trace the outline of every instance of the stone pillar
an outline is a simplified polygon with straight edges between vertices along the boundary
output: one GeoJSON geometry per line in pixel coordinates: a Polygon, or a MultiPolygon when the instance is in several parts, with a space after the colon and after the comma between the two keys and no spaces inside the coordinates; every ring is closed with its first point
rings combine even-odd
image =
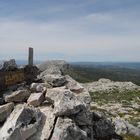
{"type": "Polygon", "coordinates": [[[33,66],[33,48],[29,48],[28,61],[28,65],[33,66]]]}

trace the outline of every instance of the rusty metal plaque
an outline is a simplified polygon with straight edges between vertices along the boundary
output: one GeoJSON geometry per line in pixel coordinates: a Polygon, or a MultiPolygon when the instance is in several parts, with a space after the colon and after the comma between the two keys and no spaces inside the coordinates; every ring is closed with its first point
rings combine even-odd
{"type": "Polygon", "coordinates": [[[4,88],[9,86],[14,85],[21,82],[25,80],[25,77],[24,70],[22,69],[14,71],[1,71],[0,74],[0,90],[4,89],[4,88]]]}

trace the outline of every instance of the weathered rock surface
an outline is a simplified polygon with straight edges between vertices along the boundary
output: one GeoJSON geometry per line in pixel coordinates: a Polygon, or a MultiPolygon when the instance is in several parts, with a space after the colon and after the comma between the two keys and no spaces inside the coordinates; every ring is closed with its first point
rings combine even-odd
{"type": "Polygon", "coordinates": [[[136,127],[131,124],[127,123],[128,133],[138,137],[140,137],[140,129],[136,127]]]}
{"type": "Polygon", "coordinates": [[[47,83],[32,83],[30,87],[30,90],[33,92],[44,92],[48,89],[46,88],[52,88],[50,87],[52,86],[47,83]]]}
{"type": "Polygon", "coordinates": [[[30,92],[29,91],[25,89],[26,90],[18,90],[10,94],[5,95],[5,96],[4,99],[5,97],[5,102],[23,102],[27,100],[30,95],[30,92]]]}
{"type": "Polygon", "coordinates": [[[7,61],[4,61],[2,68],[2,69],[7,70],[13,70],[17,68],[17,63],[16,65],[15,59],[11,59],[7,61]]]}
{"type": "MultiPolygon", "coordinates": [[[[37,83],[32,83],[29,87],[29,85],[24,86],[24,88],[18,88],[15,92],[5,95],[5,101],[10,102],[12,101],[16,103],[15,108],[12,112],[12,102],[7,104],[3,106],[0,113],[0,119],[2,122],[5,121],[0,127],[0,140],[122,140],[122,138],[118,135],[123,133],[121,132],[132,134],[139,136],[139,130],[131,125],[126,123],[118,123],[116,120],[112,123],[111,119],[107,118],[104,115],[104,110],[100,109],[103,113],[100,113],[94,110],[96,108],[90,108],[91,99],[90,95],[88,91],[90,91],[84,83],[82,87],[82,85],[67,75],[65,75],[66,70],[69,69],[69,65],[64,61],[48,61],[38,66],[42,72],[35,81],[37,83]],[[124,125],[124,127],[119,127],[119,125],[124,125]],[[24,102],[24,104],[18,104],[24,102]],[[8,114],[2,112],[8,112],[8,114]],[[6,116],[3,117],[4,113],[6,116]]],[[[95,82],[88,86],[93,86],[90,90],[95,91],[99,90],[100,91],[109,90],[114,88],[125,89],[130,85],[130,89],[134,89],[137,87],[130,82],[125,84],[113,82],[107,79],[101,79],[97,82],[95,82]]],[[[116,104],[116,106],[111,106],[108,111],[117,109],[123,111],[131,111],[131,109],[127,110],[121,110],[120,104],[116,104]]],[[[133,104],[133,107],[138,110],[139,108],[139,104],[133,104]]],[[[91,104],[96,104],[95,102],[91,104]]]]}
{"type": "Polygon", "coordinates": [[[44,106],[40,108],[41,112],[42,112],[42,116],[41,123],[40,125],[37,133],[28,140],[49,140],[51,136],[51,134],[55,126],[56,117],[55,117],[53,113],[53,109],[52,107],[48,107],[44,106]]]}
{"type": "Polygon", "coordinates": [[[38,65],[38,67],[41,71],[45,71],[45,70],[49,69],[49,71],[54,71],[50,73],[57,73],[57,75],[59,71],[54,70],[56,69],[56,66],[62,73],[66,73],[64,72],[68,70],[70,66],[66,61],[62,60],[50,60],[52,61],[47,61],[43,63],[38,65]],[[50,70],[51,67],[52,70],[50,70]],[[55,71],[57,72],[54,72],[55,71]]]}
{"type": "Polygon", "coordinates": [[[128,134],[126,133],[133,135],[138,136],[136,137],[140,137],[140,129],[139,129],[132,125],[120,118],[116,118],[113,122],[114,122],[115,128],[116,129],[115,132],[120,135],[121,134],[128,134]]]}
{"type": "Polygon", "coordinates": [[[47,67],[47,69],[42,72],[41,73],[39,76],[40,78],[48,74],[52,74],[61,75],[62,73],[59,67],[58,66],[50,65],[51,66],[47,67]]]}
{"type": "Polygon", "coordinates": [[[81,93],[84,89],[85,88],[81,86],[81,85],[68,75],[64,76],[66,77],[67,84],[65,85],[66,87],[67,88],[76,93],[81,93]]]}
{"type": "Polygon", "coordinates": [[[93,127],[93,129],[96,135],[95,134],[95,138],[100,139],[110,139],[114,137],[116,135],[114,127],[111,122],[111,121],[108,120],[104,118],[102,118],[94,122],[93,127]]]}
{"type": "Polygon", "coordinates": [[[0,106],[0,123],[5,121],[10,114],[14,108],[14,103],[7,103],[7,104],[0,106]]]}
{"type": "Polygon", "coordinates": [[[60,75],[56,75],[48,74],[49,75],[45,75],[43,78],[44,82],[45,82],[49,84],[54,87],[58,87],[63,86],[66,82],[66,80],[64,76],[60,75]]]}
{"type": "Polygon", "coordinates": [[[27,107],[23,105],[17,105],[15,109],[11,114],[3,126],[0,131],[0,139],[3,140],[26,140],[31,136],[37,132],[37,129],[40,123],[41,119],[41,112],[38,110],[33,108],[27,107]]]}
{"type": "Polygon", "coordinates": [[[39,106],[44,100],[45,96],[44,98],[44,93],[32,93],[29,98],[28,97],[27,103],[35,107],[39,106]]]}
{"type": "Polygon", "coordinates": [[[75,94],[75,95],[78,99],[84,103],[87,109],[90,108],[91,98],[89,93],[85,88],[81,93],[77,94],[75,94]]]}
{"type": "Polygon", "coordinates": [[[51,89],[48,89],[46,94],[46,98],[49,102],[53,103],[54,107],[54,112],[56,116],[67,116],[71,115],[76,114],[85,109],[85,107],[86,107],[84,103],[79,100],[78,99],[74,94],[74,93],[67,89],[64,89],[55,88],[51,89]]]}
{"type": "Polygon", "coordinates": [[[65,118],[58,118],[55,126],[53,136],[52,134],[51,140],[88,140],[87,133],[79,128],[79,127],[75,125],[71,119],[65,118]]]}
{"type": "Polygon", "coordinates": [[[131,90],[129,91],[133,90],[131,91],[135,90],[140,89],[140,87],[136,85],[131,82],[114,82],[108,79],[98,79],[100,80],[93,82],[89,83],[85,83],[81,85],[88,90],[90,92],[96,92],[96,91],[100,92],[104,91],[108,92],[112,91],[117,90],[121,92],[122,91],[131,90]]]}

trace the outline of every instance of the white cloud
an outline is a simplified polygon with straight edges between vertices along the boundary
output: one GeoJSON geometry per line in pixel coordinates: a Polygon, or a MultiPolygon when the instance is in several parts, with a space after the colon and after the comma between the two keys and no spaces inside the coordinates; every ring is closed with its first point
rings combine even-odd
{"type": "Polygon", "coordinates": [[[3,59],[7,56],[14,56],[18,59],[26,59],[27,47],[30,46],[35,48],[37,59],[45,58],[43,59],[50,59],[46,56],[53,58],[64,59],[73,61],[80,60],[85,60],[106,61],[112,60],[118,61],[122,60],[123,61],[140,60],[140,55],[136,52],[140,52],[140,45],[139,38],[140,32],[138,28],[139,22],[132,21],[128,19],[123,18],[123,15],[117,15],[105,13],[106,14],[97,13],[93,13],[86,16],[83,16],[76,19],[71,20],[61,20],[61,21],[46,23],[48,22],[40,22],[18,21],[6,20],[0,19],[0,26],[1,27],[0,34],[0,55],[3,59]],[[58,56],[55,55],[58,54],[58,56]]]}

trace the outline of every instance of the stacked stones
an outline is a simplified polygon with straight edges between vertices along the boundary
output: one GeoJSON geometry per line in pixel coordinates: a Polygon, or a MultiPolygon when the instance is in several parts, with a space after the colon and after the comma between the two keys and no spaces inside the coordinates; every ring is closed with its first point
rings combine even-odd
{"type": "Polygon", "coordinates": [[[29,86],[20,87],[15,91],[9,91],[4,94],[4,99],[5,101],[4,105],[0,106],[0,140],[102,140],[121,139],[121,137],[115,134],[115,130],[113,126],[110,121],[95,113],[90,111],[90,103],[91,99],[88,91],[84,88],[77,82],[68,75],[64,75],[64,73],[60,67],[53,64],[45,69],[38,77],[38,83],[33,83],[29,86]]]}

